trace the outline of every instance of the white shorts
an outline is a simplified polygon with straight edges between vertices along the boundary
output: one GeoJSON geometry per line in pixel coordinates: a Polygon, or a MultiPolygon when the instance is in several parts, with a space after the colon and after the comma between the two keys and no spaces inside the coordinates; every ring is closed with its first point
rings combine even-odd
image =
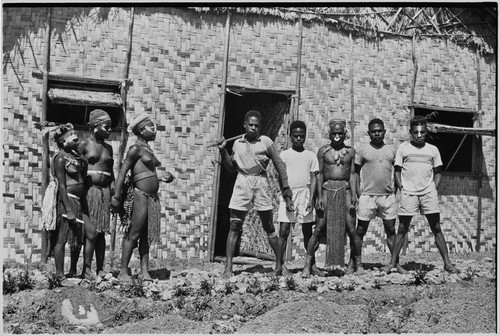
{"type": "Polygon", "coordinates": [[[282,197],[279,206],[277,220],[278,222],[297,223],[306,223],[315,222],[314,213],[313,209],[306,214],[306,210],[310,197],[309,187],[302,187],[298,188],[292,188],[293,197],[292,198],[295,210],[296,211],[290,212],[286,210],[286,203],[282,197]]]}
{"type": "Polygon", "coordinates": [[[358,201],[358,205],[356,211],[358,219],[364,221],[368,221],[372,220],[377,216],[384,220],[394,220],[397,216],[397,207],[395,195],[393,193],[389,195],[369,195],[363,194],[359,197],[358,201]]]}
{"type": "Polygon", "coordinates": [[[424,215],[429,214],[440,213],[439,205],[439,201],[438,197],[437,190],[434,190],[422,195],[413,195],[403,191],[401,193],[401,198],[398,215],[403,216],[412,216],[420,214],[424,215]]]}
{"type": "Polygon", "coordinates": [[[265,211],[273,209],[271,189],[266,176],[262,175],[255,176],[253,175],[244,175],[239,173],[237,176],[229,206],[230,209],[244,211],[248,211],[254,206],[255,210],[260,211],[265,211]]]}

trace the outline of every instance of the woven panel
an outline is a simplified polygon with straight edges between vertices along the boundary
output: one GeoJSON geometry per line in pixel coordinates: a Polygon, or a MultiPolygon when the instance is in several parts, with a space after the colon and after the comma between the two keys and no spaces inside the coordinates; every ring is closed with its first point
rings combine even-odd
{"type": "MultiPolygon", "coordinates": [[[[129,88],[127,120],[142,112],[149,112],[158,124],[158,137],[152,146],[162,164],[160,170],[172,171],[177,176],[173,184],[161,185],[160,196],[162,204],[162,243],[152,248],[151,255],[159,257],[206,258],[214,171],[214,150],[205,146],[217,137],[224,42],[225,16],[198,13],[180,8],[158,7],[135,7],[134,33],[129,76],[133,85],[129,88]]],[[[368,141],[366,131],[369,120],[377,116],[386,121],[387,143],[396,145],[408,139],[407,121],[413,68],[410,40],[389,38],[376,42],[369,42],[340,34],[321,24],[306,24],[303,31],[301,94],[299,117],[309,125],[306,148],[315,152],[328,141],[326,125],[332,117],[349,119],[351,114],[350,73],[354,65],[354,119],[356,124],[353,136],[355,147],[368,141]]],[[[43,66],[46,9],[42,7],[4,8],[4,64],[2,98],[4,169],[4,260],[37,261],[40,257],[40,233],[38,229],[41,199],[41,138],[33,123],[40,122],[42,81],[31,76],[31,72],[43,66]]],[[[124,8],[56,7],[53,12],[53,35],[51,47],[51,70],[59,73],[122,80],[125,65],[130,11],[124,8]]],[[[263,16],[245,17],[234,15],[232,25],[228,82],[258,88],[295,89],[298,45],[298,25],[263,16]]],[[[477,108],[477,76],[474,52],[436,39],[420,39],[417,44],[418,73],[415,102],[435,105],[477,108]]],[[[466,176],[459,180],[443,180],[443,187],[448,191],[440,196],[445,236],[451,251],[467,250],[475,244],[477,204],[473,177],[466,176]],[[458,184],[468,186],[468,190],[459,190],[458,184]]],[[[482,249],[496,249],[496,138],[483,137],[484,165],[485,175],[482,191],[482,249]]],[[[481,58],[482,106],[482,127],[496,128],[496,59],[481,58]]],[[[409,248],[416,251],[434,249],[433,237],[424,218],[418,216],[413,219],[409,248]]],[[[365,240],[365,251],[386,249],[383,227],[374,220],[365,240]]],[[[304,255],[300,231],[294,235],[292,255],[304,255]]],[[[120,137],[115,136],[109,141],[117,154],[120,137]]],[[[258,236],[269,246],[261,227],[258,236]]],[[[135,140],[131,135],[127,147],[135,140]]],[[[119,251],[120,237],[116,246],[119,251]]]]}

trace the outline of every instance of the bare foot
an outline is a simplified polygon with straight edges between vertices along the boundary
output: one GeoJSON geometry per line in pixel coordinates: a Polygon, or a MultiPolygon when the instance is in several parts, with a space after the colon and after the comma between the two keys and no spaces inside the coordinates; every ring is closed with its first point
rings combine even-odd
{"type": "Polygon", "coordinates": [[[309,278],[311,274],[311,272],[309,268],[305,268],[302,270],[301,277],[304,278],[309,278]]]}
{"type": "Polygon", "coordinates": [[[355,266],[356,271],[354,272],[359,275],[364,274],[367,272],[365,271],[363,266],[362,263],[357,263],[355,266]]]}
{"type": "Polygon", "coordinates": [[[142,272],[141,275],[142,280],[145,281],[153,281],[153,280],[149,273],[146,271],[147,272],[142,272]]]}
{"type": "Polygon", "coordinates": [[[407,271],[403,268],[402,267],[400,264],[398,264],[394,267],[396,267],[398,273],[403,274],[408,274],[408,271],[407,271]]]}
{"type": "Polygon", "coordinates": [[[104,278],[106,276],[106,272],[105,272],[102,270],[98,272],[98,276],[102,278],[104,278]]]}
{"type": "Polygon", "coordinates": [[[82,279],[85,279],[90,281],[94,281],[96,278],[96,277],[92,272],[91,270],[87,268],[81,276],[82,279]]]}
{"type": "Polygon", "coordinates": [[[229,270],[225,270],[222,275],[222,278],[228,279],[232,277],[233,276],[233,272],[229,270]]]}
{"type": "Polygon", "coordinates": [[[71,270],[71,268],[65,276],[67,278],[75,278],[76,276],[76,270],[71,270]]]}
{"type": "Polygon", "coordinates": [[[388,265],[384,267],[383,266],[382,271],[388,274],[390,274],[392,270],[393,266],[392,265],[388,265]]]}
{"type": "Polygon", "coordinates": [[[316,265],[312,265],[311,268],[311,273],[316,276],[321,277],[325,277],[326,275],[327,274],[323,272],[316,267],[316,265]]]}
{"type": "Polygon", "coordinates": [[[448,272],[449,273],[454,274],[458,274],[460,272],[457,268],[450,264],[444,266],[444,270],[448,272]]]}
{"type": "Polygon", "coordinates": [[[350,274],[354,273],[355,269],[354,263],[352,259],[349,262],[345,272],[345,274],[349,275],[350,274]]]}
{"type": "Polygon", "coordinates": [[[283,275],[285,276],[289,276],[293,274],[284,264],[283,266],[283,275]]]}

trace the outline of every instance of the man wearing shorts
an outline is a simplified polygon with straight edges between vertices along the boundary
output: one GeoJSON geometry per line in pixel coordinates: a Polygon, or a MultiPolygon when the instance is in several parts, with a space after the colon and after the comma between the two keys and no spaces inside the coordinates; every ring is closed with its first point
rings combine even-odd
{"type": "MultiPolygon", "coordinates": [[[[385,144],[384,140],[386,131],[382,119],[375,118],[370,121],[368,125],[368,134],[370,138],[370,143],[360,147],[356,152],[355,161],[355,168],[357,176],[357,185],[358,201],[357,214],[358,222],[355,239],[355,261],[356,273],[363,273],[364,270],[361,259],[363,239],[367,231],[369,223],[377,216],[382,219],[387,237],[387,244],[391,252],[393,249],[395,234],[395,225],[397,213],[397,208],[393,184],[393,168],[396,152],[396,148],[391,145],[385,144]]],[[[396,266],[400,272],[405,272],[398,263],[396,266]]]]}
{"type": "MultiPolygon", "coordinates": [[[[293,208],[291,212],[286,210],[287,201],[282,199],[279,206],[278,215],[278,222],[280,222],[280,230],[279,239],[280,245],[279,254],[277,258],[276,275],[289,274],[283,264],[283,259],[287,243],[287,239],[290,233],[290,223],[300,223],[302,227],[302,231],[304,238],[304,246],[307,250],[307,245],[312,234],[312,228],[314,224],[314,197],[316,186],[316,176],[319,170],[318,160],[314,152],[304,149],[304,144],[306,136],[306,126],[303,121],[297,120],[290,123],[290,136],[292,147],[280,153],[281,158],[285,164],[290,186],[293,193],[293,208]]],[[[317,268],[313,261],[312,266],[313,275],[317,273],[317,268]]]]}
{"type": "Polygon", "coordinates": [[[441,180],[440,170],[442,165],[441,157],[438,148],[425,142],[427,134],[427,122],[424,117],[416,116],[410,122],[410,142],[403,143],[397,148],[395,163],[395,184],[397,189],[401,190],[401,200],[399,206],[399,219],[400,223],[391,255],[391,263],[382,269],[388,274],[396,266],[405,235],[408,231],[412,217],[420,213],[425,215],[435,238],[435,242],[443,260],[445,270],[450,273],[458,273],[458,270],[450,262],[447,248],[440,224],[440,213],[437,190],[441,180]]]}
{"type": "MultiPolygon", "coordinates": [[[[218,141],[218,145],[224,166],[229,170],[237,170],[238,173],[229,206],[230,212],[230,228],[227,239],[226,250],[226,266],[222,276],[227,278],[232,276],[233,257],[241,237],[244,218],[252,206],[256,209],[262,222],[263,228],[267,235],[270,244],[277,257],[279,253],[279,240],[273,224],[273,209],[271,188],[268,182],[266,169],[270,161],[272,161],[279,175],[279,182],[282,194],[286,201],[288,210],[292,210],[292,192],[289,186],[286,168],[278,153],[274,147],[273,142],[269,137],[260,134],[260,127],[262,118],[260,112],[251,109],[245,115],[244,127],[246,134],[234,142],[233,153],[231,157],[225,148],[227,141],[223,138],[218,141]]],[[[278,258],[276,258],[276,266],[278,263],[278,258]]]]}

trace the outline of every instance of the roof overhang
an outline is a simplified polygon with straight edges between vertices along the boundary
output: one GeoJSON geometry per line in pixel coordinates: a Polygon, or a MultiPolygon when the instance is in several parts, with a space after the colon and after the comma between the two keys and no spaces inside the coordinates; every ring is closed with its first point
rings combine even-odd
{"type": "Polygon", "coordinates": [[[84,90],[61,89],[53,88],[48,91],[47,94],[52,103],[62,104],[81,105],[98,106],[121,107],[123,104],[120,94],[111,92],[107,92],[84,90]]]}

